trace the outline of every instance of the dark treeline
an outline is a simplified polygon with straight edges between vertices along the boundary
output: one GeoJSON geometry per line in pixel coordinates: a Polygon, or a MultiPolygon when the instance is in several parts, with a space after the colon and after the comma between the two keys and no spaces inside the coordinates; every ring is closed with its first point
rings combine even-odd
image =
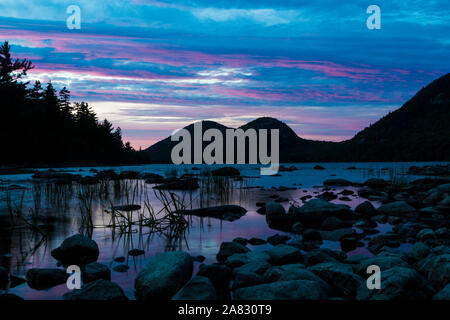
{"type": "Polygon", "coordinates": [[[58,90],[50,82],[44,85],[37,81],[33,84],[21,80],[34,67],[31,62],[26,59],[21,60],[11,58],[10,45],[6,42],[0,46],[0,140],[3,144],[0,164],[90,164],[94,163],[111,164],[137,163],[142,162],[142,155],[131,147],[129,142],[123,143],[120,127],[116,128],[107,120],[99,121],[96,114],[86,102],[70,102],[70,91],[65,87],[58,90]]]}

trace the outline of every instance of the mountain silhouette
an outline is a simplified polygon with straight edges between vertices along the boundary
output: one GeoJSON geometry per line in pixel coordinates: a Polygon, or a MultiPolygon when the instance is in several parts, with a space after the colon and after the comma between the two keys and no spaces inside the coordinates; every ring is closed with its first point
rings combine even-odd
{"type": "MultiPolygon", "coordinates": [[[[330,142],[309,140],[301,138],[285,123],[274,118],[266,117],[256,119],[240,127],[244,131],[250,129],[279,129],[280,141],[280,162],[332,161],[450,161],[450,73],[436,80],[421,90],[400,108],[383,117],[378,121],[358,133],[351,139],[340,142],[330,142]]],[[[150,163],[171,163],[171,149],[179,142],[172,142],[169,137],[142,151],[148,158],[150,163]]],[[[219,129],[224,135],[227,127],[212,121],[202,121],[203,132],[211,128],[219,129]]],[[[185,128],[193,135],[193,123],[185,128]]],[[[206,141],[203,146],[211,143],[206,141]]],[[[248,145],[246,151],[248,155],[248,145]]]]}

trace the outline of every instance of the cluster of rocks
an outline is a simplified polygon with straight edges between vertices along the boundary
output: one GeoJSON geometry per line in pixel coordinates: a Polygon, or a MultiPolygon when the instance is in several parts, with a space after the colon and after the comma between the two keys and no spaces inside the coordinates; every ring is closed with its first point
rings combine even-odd
{"type": "Polygon", "coordinates": [[[408,171],[408,174],[416,175],[429,176],[450,176],[450,164],[446,164],[448,165],[426,165],[421,167],[415,166],[411,166],[408,171]]]}
{"type": "MultiPolygon", "coordinates": [[[[167,177],[154,173],[149,173],[134,171],[123,171],[119,173],[111,169],[99,171],[93,168],[89,171],[95,175],[83,177],[81,174],[76,174],[50,169],[46,171],[38,171],[31,176],[35,180],[43,180],[50,181],[59,185],[70,185],[74,182],[84,185],[93,185],[98,184],[102,181],[112,181],[134,179],[145,180],[145,183],[151,184],[155,184],[154,188],[161,190],[196,190],[201,186],[199,186],[197,174],[184,174],[180,177],[167,177]]],[[[237,169],[232,167],[223,167],[212,171],[211,176],[235,177],[239,177],[241,172],[237,169]]]]}
{"type": "Polygon", "coordinates": [[[135,283],[135,294],[137,299],[151,300],[157,297],[178,300],[212,300],[216,299],[253,300],[324,300],[329,299],[388,300],[403,299],[422,300],[426,299],[445,300],[450,299],[450,252],[446,246],[431,248],[422,242],[415,244],[411,252],[407,253],[385,248],[375,257],[359,256],[346,257],[345,253],[326,249],[315,249],[306,251],[289,244],[278,244],[265,251],[252,251],[239,240],[222,243],[217,256],[217,263],[200,265],[197,274],[192,278],[193,263],[191,257],[186,252],[166,252],[155,257],[139,274],[135,283]],[[367,268],[373,264],[381,268],[382,290],[369,290],[366,282],[368,277],[367,268]]]}

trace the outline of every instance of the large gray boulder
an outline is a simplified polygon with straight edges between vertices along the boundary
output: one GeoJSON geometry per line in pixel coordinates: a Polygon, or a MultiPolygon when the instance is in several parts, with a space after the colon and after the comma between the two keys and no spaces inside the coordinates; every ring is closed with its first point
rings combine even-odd
{"type": "Polygon", "coordinates": [[[138,300],[151,300],[160,299],[167,300],[172,298],[191,278],[193,270],[193,263],[192,258],[188,253],[180,251],[175,251],[171,252],[165,252],[158,255],[151,260],[139,273],[135,281],[135,295],[138,300]]]}
{"type": "Polygon", "coordinates": [[[358,290],[356,298],[359,300],[420,300],[428,299],[433,293],[433,289],[425,279],[418,272],[411,268],[407,268],[399,266],[396,266],[392,268],[381,272],[381,289],[368,289],[366,282],[362,283],[358,290]]]}
{"type": "Polygon", "coordinates": [[[82,300],[86,301],[101,300],[128,300],[120,286],[113,282],[107,280],[101,279],[83,285],[80,289],[76,289],[70,292],[63,295],[63,300],[82,300]]]}
{"type": "Polygon", "coordinates": [[[77,265],[81,266],[97,261],[99,254],[99,249],[97,243],[93,240],[87,237],[80,234],[76,234],[64,240],[60,246],[51,251],[51,255],[57,260],[61,262],[66,265],[77,265]]]}
{"type": "Polygon", "coordinates": [[[172,300],[217,300],[216,291],[211,281],[207,277],[199,276],[195,276],[179,291],[173,296],[172,300]]]}
{"type": "Polygon", "coordinates": [[[279,281],[266,284],[262,284],[238,289],[234,291],[234,299],[237,300],[323,300],[327,299],[327,295],[325,291],[317,282],[308,280],[292,280],[288,281],[279,281]]]}

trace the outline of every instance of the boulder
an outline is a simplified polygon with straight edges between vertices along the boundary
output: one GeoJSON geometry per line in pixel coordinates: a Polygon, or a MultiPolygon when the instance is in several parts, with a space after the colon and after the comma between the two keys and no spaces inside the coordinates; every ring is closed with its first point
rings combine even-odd
{"type": "Polygon", "coordinates": [[[417,238],[421,241],[425,241],[429,239],[435,239],[436,237],[436,236],[435,232],[431,229],[427,228],[428,229],[423,229],[417,234],[417,238]]]}
{"type": "Polygon", "coordinates": [[[266,270],[270,268],[271,264],[266,261],[255,261],[243,265],[234,269],[232,273],[233,275],[234,276],[239,273],[241,272],[254,273],[258,274],[262,276],[266,270]]]}
{"type": "Polygon", "coordinates": [[[63,295],[63,300],[79,300],[88,301],[101,300],[105,301],[118,300],[128,300],[123,291],[121,287],[117,284],[113,282],[107,280],[101,279],[83,285],[80,289],[76,289],[70,292],[63,295]]]}
{"type": "Polygon", "coordinates": [[[400,266],[395,266],[387,270],[382,270],[381,277],[381,282],[382,290],[369,290],[365,281],[361,285],[358,290],[356,298],[359,300],[425,300],[432,296],[433,290],[429,284],[418,272],[411,268],[407,268],[400,266]]]}
{"type": "Polygon", "coordinates": [[[317,264],[307,268],[329,284],[335,292],[342,296],[347,298],[351,298],[355,297],[356,293],[362,282],[364,282],[363,278],[358,275],[354,273],[352,267],[348,265],[340,263],[327,262],[325,263],[317,264]]]}
{"type": "Polygon", "coordinates": [[[310,266],[322,263],[329,262],[337,263],[340,261],[334,257],[326,252],[325,250],[321,249],[317,249],[306,253],[304,256],[304,262],[306,266],[310,266]]]}
{"type": "Polygon", "coordinates": [[[372,216],[376,214],[376,210],[375,208],[370,201],[365,201],[356,206],[355,211],[357,213],[361,214],[365,216],[372,216]]]}
{"type": "Polygon", "coordinates": [[[145,180],[145,183],[150,184],[156,184],[161,183],[164,181],[164,177],[160,175],[153,173],[146,173],[139,175],[140,178],[145,180]]]}
{"type": "Polygon", "coordinates": [[[265,207],[266,216],[269,217],[275,215],[283,215],[286,213],[284,207],[279,203],[272,201],[270,202],[268,202],[265,207]]]}
{"type": "Polygon", "coordinates": [[[231,278],[231,269],[224,265],[214,263],[209,265],[201,264],[198,271],[197,276],[203,276],[208,278],[211,282],[216,290],[217,296],[218,299],[225,300],[229,299],[230,291],[229,285],[231,278]]]}
{"type": "Polygon", "coordinates": [[[291,280],[289,281],[278,281],[266,284],[262,284],[238,289],[234,291],[234,299],[237,300],[326,300],[327,295],[324,289],[314,281],[306,280],[291,280]]]}
{"type": "Polygon", "coordinates": [[[264,274],[264,281],[267,282],[281,281],[300,280],[309,280],[315,282],[323,288],[325,292],[328,292],[330,288],[328,284],[309,270],[305,269],[304,264],[287,264],[289,265],[278,266],[274,266],[268,269],[264,274]]]}
{"type": "Polygon", "coordinates": [[[450,283],[443,288],[443,289],[433,296],[432,300],[450,300],[450,283]]]}
{"type": "Polygon", "coordinates": [[[93,240],[87,237],[80,234],[76,234],[64,240],[60,246],[51,251],[51,255],[57,260],[61,262],[66,265],[77,265],[81,266],[97,261],[99,254],[99,249],[97,243],[93,240]]]}
{"type": "Polygon", "coordinates": [[[149,263],[142,268],[135,281],[135,295],[138,300],[150,300],[161,299],[166,300],[171,298],[191,279],[193,268],[193,262],[191,257],[188,253],[180,251],[163,252],[152,259],[151,259],[149,263]]]}
{"type": "Polygon", "coordinates": [[[223,205],[219,206],[203,208],[188,210],[180,210],[176,212],[178,213],[186,215],[193,215],[201,217],[210,217],[228,221],[234,221],[240,218],[246,214],[247,210],[241,206],[235,205],[223,205]]]}
{"type": "Polygon", "coordinates": [[[394,267],[412,268],[407,261],[403,259],[400,255],[387,252],[382,252],[374,257],[363,260],[360,264],[355,267],[355,272],[364,277],[367,277],[367,268],[371,265],[377,265],[381,270],[383,272],[394,267]]]}
{"type": "Polygon", "coordinates": [[[267,252],[259,251],[249,251],[251,252],[244,253],[240,253],[234,254],[226,259],[225,263],[228,267],[233,268],[239,267],[245,264],[247,264],[253,262],[259,262],[263,261],[266,262],[270,262],[271,258],[269,254],[267,252]]]}
{"type": "Polygon", "coordinates": [[[93,262],[85,266],[84,270],[82,272],[82,279],[83,283],[87,283],[92,282],[99,279],[110,280],[111,280],[111,272],[109,268],[105,265],[97,262],[93,262]]]}
{"type": "Polygon", "coordinates": [[[341,239],[345,237],[352,236],[356,235],[356,231],[354,229],[350,228],[341,228],[343,229],[338,229],[331,231],[321,231],[320,233],[323,240],[335,241],[339,241],[341,239]]]}
{"type": "Polygon", "coordinates": [[[342,221],[342,220],[336,217],[327,217],[323,222],[321,225],[320,229],[322,230],[329,231],[345,227],[342,221]]]}
{"type": "Polygon", "coordinates": [[[302,253],[296,248],[292,246],[288,245],[281,244],[276,246],[275,246],[268,251],[269,256],[270,254],[272,265],[278,265],[291,264],[293,263],[302,262],[303,258],[302,253]]]}
{"type": "Polygon", "coordinates": [[[383,179],[374,178],[370,178],[362,184],[370,188],[377,189],[382,189],[386,187],[391,184],[389,182],[383,179]]]}
{"type": "Polygon", "coordinates": [[[416,209],[404,201],[397,201],[389,203],[388,203],[381,206],[377,209],[378,212],[383,214],[390,215],[402,215],[412,213],[416,211],[416,209]]]}
{"type": "Polygon", "coordinates": [[[264,281],[263,277],[259,274],[253,272],[241,271],[236,273],[234,277],[232,289],[234,290],[245,287],[254,286],[263,283],[264,281]]]}
{"type": "Polygon", "coordinates": [[[285,244],[289,239],[290,241],[291,237],[286,235],[282,235],[276,234],[267,238],[267,242],[274,246],[278,245],[279,244],[285,244]]]}
{"type": "Polygon", "coordinates": [[[252,237],[254,238],[249,239],[248,242],[249,244],[257,246],[255,245],[262,245],[267,243],[267,241],[263,239],[252,237]]]}
{"type": "Polygon", "coordinates": [[[246,253],[250,251],[251,250],[237,242],[233,241],[231,242],[223,242],[220,247],[219,251],[216,256],[217,261],[221,262],[225,262],[227,258],[231,256],[236,253],[246,253]]]}
{"type": "Polygon", "coordinates": [[[439,290],[443,289],[450,281],[450,254],[441,254],[443,255],[438,255],[433,258],[428,266],[425,270],[427,275],[427,278],[432,286],[436,289],[439,290]]]}
{"type": "Polygon", "coordinates": [[[211,281],[207,277],[201,276],[195,276],[182,288],[173,296],[172,300],[217,300],[216,291],[211,281]]]}
{"type": "Polygon", "coordinates": [[[39,290],[43,290],[51,288],[57,285],[65,283],[70,275],[66,271],[61,269],[41,268],[33,268],[27,271],[26,277],[29,287],[33,289],[39,290]]]}
{"type": "Polygon", "coordinates": [[[195,179],[190,178],[186,178],[184,179],[176,179],[172,181],[167,181],[167,179],[165,180],[166,182],[157,185],[153,187],[154,189],[161,190],[195,190],[199,188],[200,187],[197,180],[195,179]]]}
{"type": "Polygon", "coordinates": [[[144,255],[145,253],[145,251],[140,249],[130,249],[128,253],[129,255],[134,257],[135,256],[144,255]]]}
{"type": "Polygon", "coordinates": [[[112,207],[113,210],[118,211],[122,211],[129,212],[136,211],[141,209],[141,206],[136,204],[130,204],[126,205],[116,206],[112,207]]]}
{"type": "Polygon", "coordinates": [[[321,234],[318,230],[312,229],[307,229],[303,231],[302,236],[303,241],[317,241],[321,242],[322,241],[322,237],[321,234]]]}
{"type": "Polygon", "coordinates": [[[352,184],[353,183],[349,181],[344,179],[328,179],[323,182],[324,187],[325,186],[351,186],[352,184]]]}
{"type": "Polygon", "coordinates": [[[113,271],[121,273],[129,272],[127,271],[131,268],[128,265],[124,264],[120,264],[118,265],[117,265],[113,267],[113,271]]]}

